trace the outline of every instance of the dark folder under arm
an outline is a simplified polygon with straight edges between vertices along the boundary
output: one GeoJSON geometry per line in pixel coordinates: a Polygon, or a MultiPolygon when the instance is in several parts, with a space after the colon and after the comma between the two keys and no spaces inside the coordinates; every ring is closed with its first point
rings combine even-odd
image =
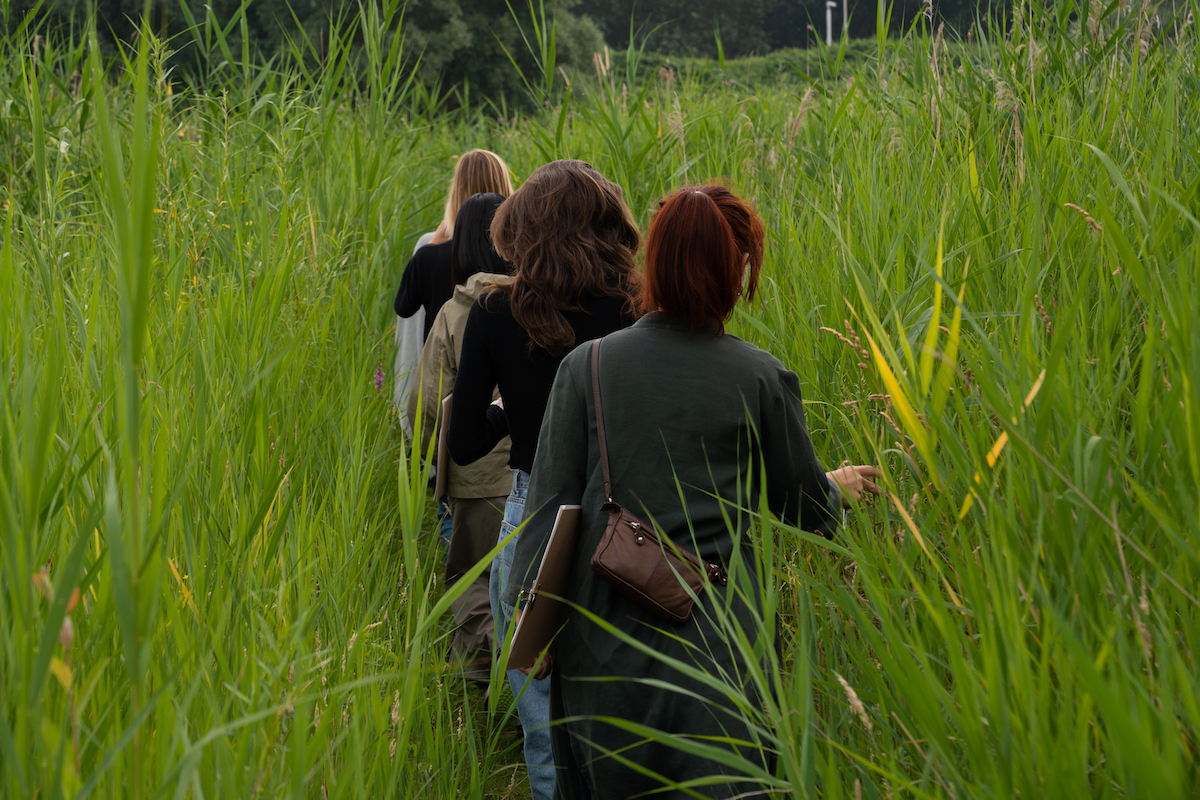
{"type": "Polygon", "coordinates": [[[561,505],[559,509],[541,564],[525,605],[522,617],[513,637],[507,668],[530,668],[535,664],[542,651],[553,645],[553,640],[566,618],[567,605],[559,599],[565,596],[574,559],[581,517],[581,505],[561,505]]]}

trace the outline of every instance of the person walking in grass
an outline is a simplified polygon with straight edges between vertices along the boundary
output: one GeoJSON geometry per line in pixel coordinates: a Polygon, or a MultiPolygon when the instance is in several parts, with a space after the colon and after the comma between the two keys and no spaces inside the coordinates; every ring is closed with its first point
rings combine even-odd
{"type": "MultiPolygon", "coordinates": [[[[520,522],[544,413],[560,360],[575,346],[633,324],[641,282],[634,261],[641,237],[618,187],[585,162],[566,159],[541,166],[498,210],[491,229],[496,251],[516,267],[512,282],[482,294],[469,311],[448,431],[450,454],[458,464],[469,464],[486,455],[506,434],[511,437],[512,484],[499,537],[508,537],[520,522]],[[497,386],[503,401],[492,403],[497,386]]],[[[525,754],[534,799],[549,800],[554,791],[555,777],[549,734],[549,683],[545,679],[529,682],[519,670],[508,670],[525,734],[525,754]]],[[[513,603],[498,597],[517,542],[511,539],[492,563],[490,585],[498,639],[503,641],[513,610],[513,603]]]]}
{"type": "Polygon", "coordinates": [[[763,630],[762,590],[748,510],[758,511],[761,497],[780,520],[833,537],[842,505],[877,491],[875,467],[859,466],[824,472],[809,440],[798,377],[768,353],[724,332],[725,323],[743,294],[749,302],[757,287],[763,256],[763,226],[752,210],[724,187],[704,186],[679,191],[663,202],[648,233],[641,309],[647,313],[635,325],[600,340],[598,378],[615,501],[729,576],[708,581],[686,623],[666,624],[597,575],[588,564],[608,522],[593,396],[591,346],[577,346],[559,367],[542,424],[526,502],[525,526],[519,537],[502,601],[512,604],[531,585],[559,504],[581,504],[583,516],[567,600],[604,622],[574,611],[558,637],[556,654],[543,660],[538,676],[551,668],[552,749],[558,769],[558,796],[567,800],[640,797],[689,781],[692,792],[715,797],[748,796],[762,789],[749,774],[774,769],[747,717],[762,704],[770,678],[758,682],[742,654],[770,652],[777,631],[763,630]],[[658,732],[653,736],[599,719],[617,717],[658,732]],[[707,673],[711,681],[676,669],[676,663],[707,673]],[[731,702],[721,683],[746,701],[731,702]],[[713,748],[731,752],[714,758],[713,748]]]}
{"type": "MultiPolygon", "coordinates": [[[[413,435],[412,418],[408,412],[409,396],[415,384],[419,360],[424,344],[439,310],[452,296],[455,284],[452,276],[451,251],[455,222],[460,209],[467,199],[478,193],[492,193],[507,197],[512,194],[511,173],[505,162],[493,152],[477,149],[463,154],[456,163],[445,206],[443,219],[435,231],[422,235],[404,272],[393,304],[397,315],[394,402],[400,412],[401,425],[407,436],[413,435]]],[[[448,549],[452,528],[446,498],[435,498],[438,503],[438,521],[441,537],[448,549]]]]}
{"type": "MultiPolygon", "coordinates": [[[[394,402],[399,409],[406,411],[409,393],[414,381],[422,346],[438,310],[449,298],[453,290],[450,278],[450,246],[456,218],[462,204],[476,193],[495,193],[505,197],[512,194],[511,174],[505,162],[494,153],[484,150],[472,150],[462,155],[456,164],[446,202],[443,218],[435,231],[428,232],[419,237],[412,257],[406,266],[393,305],[398,316],[396,333],[397,355],[395,370],[394,402]]],[[[401,414],[405,432],[411,434],[412,429],[406,414],[401,414]]]]}
{"type": "Polygon", "coordinates": [[[463,154],[456,164],[445,208],[444,218],[426,246],[418,248],[405,268],[394,302],[394,310],[399,317],[408,318],[422,311],[425,318],[421,341],[427,337],[436,315],[444,303],[450,299],[454,286],[450,261],[450,253],[456,217],[463,203],[477,193],[494,193],[506,198],[513,193],[509,168],[500,157],[490,151],[476,149],[463,154]]]}
{"type": "MultiPolygon", "coordinates": [[[[450,260],[455,288],[451,300],[443,305],[434,320],[424,346],[418,371],[419,385],[410,395],[408,406],[409,417],[421,420],[422,447],[425,452],[443,421],[441,399],[454,390],[462,348],[463,333],[471,306],[486,287],[509,282],[512,267],[493,250],[489,227],[504,198],[495,192],[474,195],[463,203],[455,221],[450,260]]],[[[484,457],[464,467],[451,462],[447,482],[452,531],[446,562],[446,588],[450,588],[493,549],[512,479],[508,467],[509,439],[505,436],[484,457]]],[[[495,643],[489,592],[490,569],[486,569],[450,606],[456,622],[451,654],[469,680],[488,680],[495,643]]]]}

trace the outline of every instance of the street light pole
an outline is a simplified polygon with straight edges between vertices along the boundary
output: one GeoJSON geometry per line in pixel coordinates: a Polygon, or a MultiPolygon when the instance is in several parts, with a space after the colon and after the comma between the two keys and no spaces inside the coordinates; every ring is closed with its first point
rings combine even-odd
{"type": "Polygon", "coordinates": [[[827,46],[832,46],[832,9],[836,7],[837,3],[832,0],[827,0],[826,5],[826,42],[827,46]]]}

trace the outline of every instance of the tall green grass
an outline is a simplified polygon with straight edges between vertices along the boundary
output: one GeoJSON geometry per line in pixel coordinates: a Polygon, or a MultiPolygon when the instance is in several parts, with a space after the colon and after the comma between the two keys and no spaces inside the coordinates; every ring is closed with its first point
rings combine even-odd
{"type": "Polygon", "coordinates": [[[769,226],[765,290],[733,327],[801,374],[813,438],[824,460],[883,463],[888,498],[853,513],[843,536],[830,544],[763,519],[756,527],[784,640],[767,708],[745,709],[781,762],[773,787],[794,797],[1187,797],[1200,788],[1197,676],[1200,501],[1198,54],[1193,23],[1159,27],[1149,12],[1132,7],[1019,9],[1009,31],[977,31],[964,49],[919,26],[852,76],[837,72],[837,53],[804,93],[773,84],[754,93],[677,73],[639,81],[636,50],[536,116],[495,120],[495,110],[439,111],[436,92],[410,79],[396,6],[364,6],[316,61],[306,41],[269,65],[226,51],[227,30],[201,19],[193,38],[216,55],[204,94],[184,89],[163,67],[168,46],[149,33],[121,62],[100,65],[87,41],[5,41],[0,123],[5,209],[0,268],[0,520],[0,783],[6,796],[473,796],[520,793],[518,757],[444,664],[448,628],[420,455],[408,452],[389,401],[391,297],[414,238],[435,224],[455,153],[478,145],[500,152],[522,178],[549,157],[583,157],[622,185],[640,220],[671,187],[724,176],[754,201],[769,226]]]}

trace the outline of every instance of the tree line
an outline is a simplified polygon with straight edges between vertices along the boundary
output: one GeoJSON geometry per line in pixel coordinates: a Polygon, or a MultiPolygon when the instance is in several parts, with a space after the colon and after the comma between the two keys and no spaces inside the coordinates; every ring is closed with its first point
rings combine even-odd
{"type": "MultiPolygon", "coordinates": [[[[765,54],[781,48],[811,46],[825,34],[826,0],[559,0],[544,5],[545,16],[554,21],[557,63],[567,71],[590,70],[592,55],[606,45],[618,50],[633,46],[672,56],[740,57],[765,54]]],[[[236,20],[227,34],[231,51],[240,54],[244,44],[256,60],[272,59],[290,42],[301,42],[309,58],[320,60],[332,31],[352,21],[360,12],[358,0],[150,0],[148,5],[142,0],[4,0],[4,25],[11,32],[32,14],[39,33],[79,34],[94,7],[100,39],[111,49],[135,39],[145,8],[149,8],[148,25],[173,51],[175,73],[185,80],[198,73],[196,61],[212,55],[200,52],[192,26],[210,17],[218,26],[236,20]]],[[[534,23],[540,21],[543,0],[539,0],[406,0],[398,16],[410,62],[425,83],[459,99],[487,97],[498,103],[519,103],[526,95],[514,62],[525,71],[536,70],[534,23]]],[[[976,0],[890,0],[890,28],[896,32],[927,11],[963,36],[978,14],[1003,12],[1005,0],[983,8],[976,0]]],[[[842,36],[844,16],[849,37],[875,36],[879,5],[859,0],[840,0],[832,15],[834,37],[842,36]]]]}

